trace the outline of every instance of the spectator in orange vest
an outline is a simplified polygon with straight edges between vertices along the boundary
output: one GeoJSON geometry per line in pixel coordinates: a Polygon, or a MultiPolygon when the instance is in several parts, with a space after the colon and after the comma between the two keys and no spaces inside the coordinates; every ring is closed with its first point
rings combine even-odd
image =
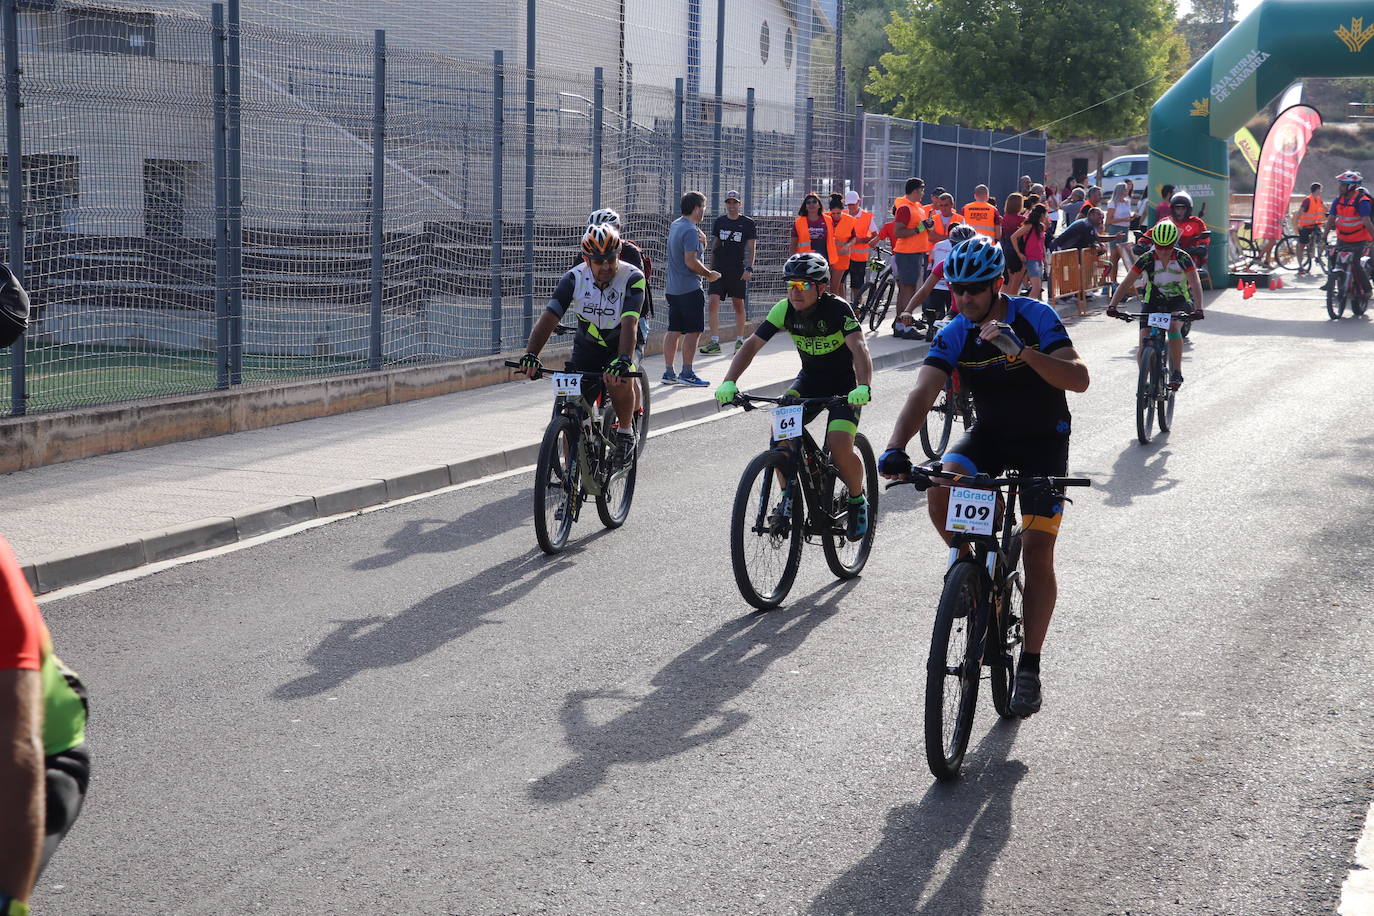
{"type": "Polygon", "coordinates": [[[823,210],[821,200],[815,193],[807,193],[804,197],[791,230],[793,253],[815,251],[826,256],[828,260],[833,260],[833,234],[829,217],[823,210]]]}
{"type": "Polygon", "coordinates": [[[893,264],[898,283],[896,301],[897,311],[900,315],[923,281],[929,252],[933,246],[931,229],[934,225],[921,201],[924,195],[924,182],[919,176],[907,179],[904,195],[894,200],[894,221],[893,264]]]}
{"type": "Polygon", "coordinates": [[[861,296],[867,284],[867,269],[870,256],[870,245],[874,240],[874,214],[862,208],[860,195],[854,189],[845,193],[844,199],[846,212],[855,221],[855,235],[850,254],[850,264],[848,280],[848,287],[856,300],[861,296]]]}
{"type": "Polygon", "coordinates": [[[1001,215],[995,205],[989,198],[989,190],[986,185],[980,184],[974,188],[974,200],[963,207],[962,214],[965,221],[981,235],[997,241],[1002,220],[1001,215]]]}
{"type": "MultiPolygon", "coordinates": [[[[1324,232],[1320,231],[1326,219],[1327,208],[1321,196],[1323,184],[1315,182],[1310,185],[1309,195],[1300,203],[1295,223],[1298,227],[1300,252],[1306,251],[1306,259],[1300,258],[1300,263],[1306,261],[1309,265],[1315,262],[1318,242],[1324,240],[1324,232]]],[[[1297,274],[1301,276],[1310,275],[1310,268],[1300,268],[1297,274]]]]}
{"type": "Polygon", "coordinates": [[[932,238],[936,244],[948,238],[949,230],[955,225],[964,222],[964,218],[954,209],[954,201],[953,196],[946,192],[942,192],[934,197],[934,206],[928,215],[935,221],[932,230],[932,238]]]}
{"type": "Polygon", "coordinates": [[[849,293],[845,284],[851,262],[851,256],[856,230],[854,218],[845,212],[842,194],[834,193],[829,196],[829,214],[834,242],[833,249],[834,253],[830,261],[832,273],[831,284],[831,293],[849,302],[849,293]]]}

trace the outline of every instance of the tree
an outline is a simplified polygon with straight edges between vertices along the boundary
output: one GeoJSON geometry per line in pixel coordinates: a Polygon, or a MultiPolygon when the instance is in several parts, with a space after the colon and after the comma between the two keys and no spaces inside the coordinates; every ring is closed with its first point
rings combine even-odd
{"type": "Polygon", "coordinates": [[[893,13],[905,7],[907,0],[847,0],[845,8],[844,53],[848,89],[867,110],[874,113],[886,111],[888,106],[867,90],[870,69],[877,65],[882,55],[893,50],[885,30],[893,13]]]}
{"type": "Polygon", "coordinates": [[[1188,45],[1190,60],[1195,61],[1212,48],[1234,24],[1232,18],[1234,6],[1233,0],[1192,0],[1191,11],[1179,21],[1179,30],[1188,45]]]}
{"type": "Polygon", "coordinates": [[[1054,122],[1053,135],[1118,137],[1140,132],[1153,102],[1187,66],[1187,47],[1174,28],[1174,8],[1170,0],[1081,0],[1073,5],[1071,20],[1058,0],[915,0],[906,14],[895,15],[887,30],[893,49],[871,73],[868,91],[893,105],[897,115],[933,119],[948,116],[974,127],[1029,129],[1054,122]]]}

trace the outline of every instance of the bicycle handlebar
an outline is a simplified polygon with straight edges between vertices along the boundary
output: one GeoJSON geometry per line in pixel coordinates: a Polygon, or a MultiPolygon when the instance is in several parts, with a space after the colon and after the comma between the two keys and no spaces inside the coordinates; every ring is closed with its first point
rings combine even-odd
{"type": "MultiPolygon", "coordinates": [[[[594,377],[599,378],[606,373],[600,371],[558,370],[547,367],[540,367],[540,374],[575,374],[585,377],[594,377]]],[[[504,365],[509,368],[518,369],[526,368],[517,361],[505,360],[504,365]]],[[[620,374],[620,378],[641,378],[644,374],[640,372],[627,372],[620,374]]]]}
{"type": "Polygon", "coordinates": [[[759,409],[754,402],[769,403],[779,406],[836,406],[848,403],[846,395],[835,396],[804,398],[786,395],[778,397],[769,397],[752,395],[740,392],[727,406],[737,406],[747,411],[759,409]]]}
{"type": "MultiPolygon", "coordinates": [[[[947,473],[935,468],[913,465],[910,471],[911,477],[921,477],[930,484],[943,485],[936,481],[950,481],[979,489],[992,489],[1010,486],[1043,482],[1055,488],[1084,487],[1092,487],[1092,482],[1090,478],[1076,477],[1018,476],[995,478],[983,474],[973,475],[963,475],[947,473]]],[[[912,480],[890,482],[885,489],[903,485],[915,485],[912,480]]]]}
{"type": "MultiPolygon", "coordinates": [[[[1200,311],[1177,311],[1169,313],[1173,319],[1199,321],[1204,319],[1204,313],[1200,311]]],[[[1161,314],[1159,313],[1133,313],[1122,310],[1118,308],[1115,315],[1111,316],[1124,321],[1131,321],[1140,318],[1147,318],[1151,314],[1161,314]]]]}

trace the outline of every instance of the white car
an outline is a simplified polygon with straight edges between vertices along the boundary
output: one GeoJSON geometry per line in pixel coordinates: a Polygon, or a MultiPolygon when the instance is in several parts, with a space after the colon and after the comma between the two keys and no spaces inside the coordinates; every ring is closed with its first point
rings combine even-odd
{"type": "Polygon", "coordinates": [[[1117,185],[1128,179],[1132,182],[1136,197],[1148,193],[1150,187],[1148,172],[1148,155],[1128,155],[1115,158],[1104,164],[1102,171],[1102,180],[1098,180],[1096,170],[1088,175],[1088,186],[1097,185],[1101,187],[1104,199],[1110,199],[1114,189],[1117,185]]]}

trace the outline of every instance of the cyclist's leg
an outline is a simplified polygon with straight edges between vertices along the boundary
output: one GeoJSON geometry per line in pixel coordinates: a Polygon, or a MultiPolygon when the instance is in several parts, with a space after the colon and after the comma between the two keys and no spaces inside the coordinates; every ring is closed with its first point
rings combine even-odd
{"type": "MultiPolygon", "coordinates": [[[[1032,489],[1021,494],[1023,560],[1025,575],[1024,610],[1026,622],[1025,652],[1041,653],[1057,599],[1057,580],[1054,563],[1054,554],[1065,502],[1063,497],[1046,489],[1032,489]]],[[[1066,430],[1065,435],[1017,441],[1014,465],[1025,475],[1061,476],[1066,474],[1069,437],[1066,430]]]]}
{"type": "Polygon", "coordinates": [[[40,875],[63,839],[77,819],[86,795],[89,780],[90,758],[87,747],[84,743],[65,751],[45,758],[45,787],[46,793],[45,836],[39,868],[40,875]]]}
{"type": "Polygon", "coordinates": [[[827,427],[826,442],[832,459],[851,496],[858,496],[864,493],[864,468],[854,444],[860,413],[858,408],[847,405],[830,409],[827,427]]]}

